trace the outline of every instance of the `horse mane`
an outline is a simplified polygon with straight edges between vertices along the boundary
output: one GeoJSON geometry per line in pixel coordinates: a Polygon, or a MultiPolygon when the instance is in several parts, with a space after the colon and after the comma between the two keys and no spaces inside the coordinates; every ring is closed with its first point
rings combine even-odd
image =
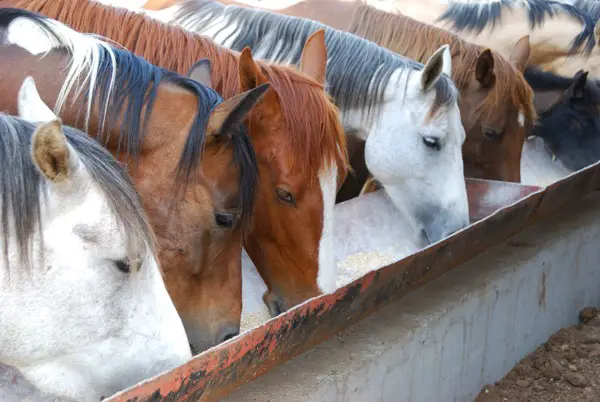
{"type": "Polygon", "coordinates": [[[588,14],[594,21],[598,21],[600,18],[600,1],[596,0],[576,0],[573,4],[573,6],[579,9],[583,12],[588,14]]]}
{"type": "MultiPolygon", "coordinates": [[[[215,36],[225,31],[227,36],[223,42],[230,48],[240,51],[247,46],[262,57],[277,62],[295,65],[299,63],[304,45],[311,34],[320,29],[325,29],[328,58],[326,77],[328,89],[340,109],[357,109],[366,110],[366,118],[371,120],[383,101],[384,91],[395,70],[402,69],[405,74],[423,70],[424,65],[408,58],[400,56],[371,42],[352,34],[336,30],[325,25],[311,20],[287,16],[244,7],[228,6],[212,1],[182,1],[172,21],[200,34],[218,19],[223,18],[227,21],[228,26],[221,28],[215,36]]],[[[443,106],[447,106],[457,101],[458,93],[450,77],[443,75],[435,85],[435,100],[429,114],[433,115],[443,106]]]]}
{"type": "MultiPolygon", "coordinates": [[[[240,92],[240,80],[238,69],[239,53],[219,45],[206,37],[189,32],[180,27],[162,22],[145,15],[122,8],[112,7],[93,0],[21,0],[19,6],[54,17],[82,32],[95,32],[107,37],[162,68],[184,74],[201,58],[207,58],[211,61],[212,73],[212,86],[226,99],[240,92]]],[[[287,124],[285,132],[289,133],[290,149],[285,151],[292,157],[292,169],[308,178],[316,178],[320,169],[326,164],[336,163],[341,170],[349,168],[345,134],[339,120],[337,108],[324,91],[323,86],[313,79],[291,67],[286,67],[255,60],[271,84],[271,88],[277,93],[283,114],[287,124]]]]}
{"type": "Polygon", "coordinates": [[[525,69],[524,75],[531,87],[535,90],[543,91],[554,90],[566,90],[573,82],[573,78],[558,75],[552,72],[542,70],[536,67],[530,66],[525,69]]]}
{"type": "MultiPolygon", "coordinates": [[[[75,62],[71,63],[69,72],[58,100],[56,109],[60,109],[66,97],[80,77],[86,73],[90,79],[86,78],[79,88],[87,82],[88,90],[85,96],[88,104],[86,118],[86,127],[94,105],[99,105],[101,123],[97,135],[101,140],[103,131],[109,132],[117,128],[119,137],[117,153],[124,144],[126,154],[137,161],[141,150],[145,127],[153,110],[153,106],[161,83],[171,83],[194,94],[198,100],[195,118],[189,132],[178,163],[175,179],[175,194],[182,194],[189,182],[195,180],[205,141],[205,133],[211,111],[224,100],[217,92],[195,81],[154,65],[137,55],[129,51],[110,46],[96,38],[76,32],[62,24],[26,10],[2,9],[0,13],[0,26],[5,26],[16,17],[25,17],[33,21],[56,39],[60,48],[67,50],[75,62]],[[83,58],[78,53],[83,42],[92,49],[87,51],[83,58]],[[122,126],[114,127],[120,113],[123,113],[122,126]],[[73,37],[80,38],[74,42],[73,37]]],[[[253,208],[254,195],[258,176],[258,169],[254,152],[244,127],[240,127],[240,133],[232,136],[234,160],[240,167],[240,208],[243,223],[249,224],[253,208]]],[[[45,14],[43,10],[33,10],[45,14]]],[[[107,21],[107,25],[115,24],[107,21]]]]}
{"type": "Polygon", "coordinates": [[[477,33],[481,33],[483,29],[490,25],[492,30],[500,22],[502,10],[511,10],[517,7],[526,7],[528,12],[528,18],[531,29],[542,25],[547,18],[552,18],[560,14],[569,16],[583,23],[583,29],[573,40],[570,47],[570,52],[576,52],[584,45],[583,51],[588,54],[594,49],[596,42],[594,32],[595,23],[591,16],[584,11],[570,4],[551,0],[495,0],[491,2],[480,2],[466,3],[451,1],[446,11],[436,21],[452,21],[453,29],[461,31],[471,31],[477,33]]]}
{"type": "MultiPolygon", "coordinates": [[[[12,236],[16,237],[14,244],[18,247],[20,262],[27,266],[29,262],[32,241],[35,233],[42,230],[41,211],[41,199],[48,189],[48,181],[41,176],[32,159],[31,148],[31,141],[36,128],[36,124],[5,114],[0,114],[0,163],[3,167],[0,171],[0,221],[2,233],[2,244],[5,262],[8,267],[8,239],[12,236]]],[[[154,253],[154,237],[140,199],[123,167],[111,154],[96,141],[78,130],[64,125],[63,130],[68,142],[75,151],[86,170],[105,196],[112,211],[123,225],[124,233],[128,234],[129,245],[140,251],[147,247],[154,253]]]]}
{"type": "MultiPolygon", "coordinates": [[[[459,89],[466,88],[473,79],[477,61],[484,48],[470,43],[464,40],[457,35],[447,31],[418,21],[399,13],[395,14],[379,10],[374,7],[364,4],[357,8],[348,31],[374,42],[393,51],[416,60],[425,60],[433,54],[442,44],[448,44],[453,58],[452,70],[452,78],[459,89]]],[[[478,108],[477,113],[486,116],[490,116],[509,102],[515,105],[528,121],[534,122],[537,117],[533,101],[533,92],[523,76],[513,65],[496,52],[492,52],[496,80],[484,101],[478,108]]]]}

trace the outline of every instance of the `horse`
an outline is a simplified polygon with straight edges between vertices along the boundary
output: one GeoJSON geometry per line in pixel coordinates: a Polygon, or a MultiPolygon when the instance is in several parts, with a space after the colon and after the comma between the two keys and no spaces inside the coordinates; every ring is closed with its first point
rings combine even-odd
{"type": "Polygon", "coordinates": [[[370,172],[381,182],[398,209],[403,212],[415,236],[423,246],[436,242],[468,225],[468,209],[461,151],[465,136],[457,103],[458,92],[449,75],[451,71],[451,61],[448,45],[441,46],[424,65],[398,55],[354,35],[334,30],[317,22],[205,1],[183,3],[173,16],[173,23],[207,36],[235,50],[250,47],[258,57],[294,65],[299,61],[301,42],[315,31],[324,29],[329,58],[326,73],[327,88],[340,110],[346,131],[365,141],[365,159],[370,172]]]}
{"type": "Polygon", "coordinates": [[[244,117],[265,91],[264,86],[225,101],[213,90],[195,81],[158,68],[137,56],[87,35],[82,35],[57,22],[25,10],[0,8],[0,25],[5,32],[0,71],[2,94],[0,108],[15,114],[18,83],[28,74],[38,81],[41,96],[66,123],[86,131],[107,146],[119,160],[132,166],[132,173],[157,237],[159,258],[162,263],[167,288],[185,326],[193,351],[198,352],[238,334],[241,313],[241,252],[243,232],[250,223],[257,177],[257,166],[250,141],[242,124],[244,117]]]}
{"type": "Polygon", "coordinates": [[[386,13],[368,5],[359,5],[347,31],[370,40],[395,52],[418,61],[424,61],[436,48],[445,43],[449,44],[452,57],[452,77],[460,92],[459,103],[463,126],[467,134],[463,154],[466,176],[485,179],[519,182],[521,153],[526,134],[536,121],[536,113],[533,103],[533,92],[522,75],[529,53],[529,45],[527,37],[520,39],[512,50],[509,61],[490,49],[470,44],[454,34],[417,21],[401,14],[386,13]]]}
{"type": "Polygon", "coordinates": [[[525,70],[525,77],[536,93],[536,108],[541,111],[539,122],[532,131],[524,149],[523,168],[523,182],[527,184],[547,185],[575,171],[579,170],[600,160],[600,90],[594,81],[588,80],[588,72],[580,71],[572,78],[564,77],[532,67],[525,70]]]}
{"type": "Polygon", "coordinates": [[[225,98],[267,82],[272,85],[248,116],[249,135],[256,151],[260,178],[253,224],[244,240],[244,245],[269,290],[264,298],[274,316],[309,298],[335,290],[335,261],[331,254],[332,242],[333,210],[337,188],[343,181],[348,171],[346,140],[336,107],[324,90],[322,78],[326,63],[326,53],[322,36],[317,34],[306,41],[301,57],[300,70],[254,60],[250,51],[234,52],[205,38],[127,10],[107,6],[94,1],[62,0],[13,1],[9,4],[53,17],[83,32],[92,32],[111,39],[153,63],[169,70],[185,74],[193,70],[200,76],[210,76],[214,88],[225,98]],[[210,59],[210,71],[195,62],[202,58],[210,59]]]}
{"type": "Polygon", "coordinates": [[[183,325],[166,290],[157,260],[153,234],[141,201],[122,165],[97,142],[80,131],[66,125],[40,100],[33,78],[27,77],[17,94],[20,118],[0,114],[0,161],[3,167],[0,173],[0,216],[2,235],[2,256],[0,266],[0,361],[19,370],[30,383],[44,393],[81,401],[96,401],[145,379],[182,364],[192,356],[183,325]]]}
{"type": "Polygon", "coordinates": [[[581,9],[563,2],[543,0],[500,0],[492,2],[451,2],[447,4],[441,4],[435,0],[431,0],[424,5],[422,1],[403,0],[394,2],[395,9],[413,18],[459,34],[470,42],[490,47],[506,57],[510,54],[513,45],[518,38],[526,34],[530,35],[531,53],[528,66],[535,66],[545,71],[553,72],[563,76],[573,76],[581,69],[588,71],[592,77],[600,77],[600,53],[596,44],[600,25],[589,15],[581,9]]]}

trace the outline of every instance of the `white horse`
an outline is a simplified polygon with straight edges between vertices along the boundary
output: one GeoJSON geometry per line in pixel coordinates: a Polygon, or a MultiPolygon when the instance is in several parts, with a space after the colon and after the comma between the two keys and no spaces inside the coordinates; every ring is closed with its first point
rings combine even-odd
{"type": "Polygon", "coordinates": [[[65,126],[39,98],[33,79],[28,77],[19,92],[19,111],[24,120],[0,114],[0,193],[2,232],[1,243],[4,253],[0,259],[0,362],[18,368],[27,380],[44,392],[61,398],[95,402],[142,380],[178,366],[192,357],[182,323],[166,290],[153,248],[153,236],[138,195],[117,161],[92,139],[77,130],[65,126]]]}
{"type": "Polygon", "coordinates": [[[410,226],[414,238],[423,246],[436,242],[468,225],[468,204],[463,170],[462,147],[465,137],[457,104],[458,93],[450,77],[451,59],[448,46],[444,45],[423,65],[354,35],[336,30],[311,20],[291,17],[243,7],[227,6],[211,1],[200,0],[178,4],[158,12],[145,11],[147,15],[208,37],[236,51],[249,47],[256,57],[281,63],[298,64],[307,38],[320,29],[324,29],[326,48],[322,52],[327,61],[327,69],[321,73],[326,79],[326,87],[340,109],[342,120],[347,131],[366,141],[365,156],[368,170],[383,186],[410,226]]]}

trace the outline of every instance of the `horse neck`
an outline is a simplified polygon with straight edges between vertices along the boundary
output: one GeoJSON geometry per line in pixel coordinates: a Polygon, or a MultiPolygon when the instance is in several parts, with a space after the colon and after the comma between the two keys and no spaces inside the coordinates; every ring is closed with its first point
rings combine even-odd
{"type": "Polygon", "coordinates": [[[566,55],[558,57],[547,58],[535,64],[536,66],[545,71],[550,71],[558,75],[568,77],[572,77],[580,70],[589,71],[589,77],[596,79],[600,78],[600,52],[595,49],[589,56],[584,54],[566,55]]]}

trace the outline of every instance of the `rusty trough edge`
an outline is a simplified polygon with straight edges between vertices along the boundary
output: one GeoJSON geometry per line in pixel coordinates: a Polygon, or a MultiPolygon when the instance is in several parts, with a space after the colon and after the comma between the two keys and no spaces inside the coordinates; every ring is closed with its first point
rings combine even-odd
{"type": "Polygon", "coordinates": [[[331,294],[311,299],[281,315],[254,329],[206,351],[179,367],[133,386],[104,401],[109,402],[174,401],[208,401],[217,400],[273,368],[311,348],[390,303],[402,297],[520,231],[532,223],[590,192],[600,188],[600,161],[547,187],[535,191],[447,238],[397,262],[371,272],[331,294]]]}

